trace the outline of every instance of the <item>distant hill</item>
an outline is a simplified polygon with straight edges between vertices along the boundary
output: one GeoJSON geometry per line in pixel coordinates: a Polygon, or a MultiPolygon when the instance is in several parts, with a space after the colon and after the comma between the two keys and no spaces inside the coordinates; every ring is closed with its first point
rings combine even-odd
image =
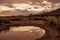
{"type": "Polygon", "coordinates": [[[60,16],[60,7],[59,9],[49,12],[48,12],[41,14],[34,15],[34,16],[38,16],[36,15],[41,16],[60,16]]]}
{"type": "Polygon", "coordinates": [[[51,12],[48,12],[40,15],[44,15],[53,16],[60,16],[60,9],[58,9],[51,12]]]}

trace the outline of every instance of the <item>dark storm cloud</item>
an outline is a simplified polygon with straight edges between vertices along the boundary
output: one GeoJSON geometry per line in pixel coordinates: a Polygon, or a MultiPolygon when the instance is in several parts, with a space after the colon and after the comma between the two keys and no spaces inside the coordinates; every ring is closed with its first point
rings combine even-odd
{"type": "MultiPolygon", "coordinates": [[[[40,3],[45,0],[0,0],[0,4],[3,4],[8,3],[6,4],[11,3],[16,3],[27,2],[31,2],[35,3],[38,2],[40,3]]],[[[60,0],[46,0],[54,3],[56,3],[60,2],[60,0]]]]}
{"type": "Polygon", "coordinates": [[[10,1],[8,0],[0,0],[0,4],[10,3],[10,1]]]}
{"type": "Polygon", "coordinates": [[[20,3],[24,1],[25,0],[0,0],[0,4],[4,4],[15,3],[20,3]]]}
{"type": "Polygon", "coordinates": [[[47,0],[53,3],[56,3],[60,2],[60,0],[47,0]]]}
{"type": "MultiPolygon", "coordinates": [[[[45,0],[53,3],[56,3],[60,2],[60,0],[45,0]]],[[[42,1],[46,1],[44,0],[29,0],[33,2],[37,2],[41,3],[42,1]]]]}

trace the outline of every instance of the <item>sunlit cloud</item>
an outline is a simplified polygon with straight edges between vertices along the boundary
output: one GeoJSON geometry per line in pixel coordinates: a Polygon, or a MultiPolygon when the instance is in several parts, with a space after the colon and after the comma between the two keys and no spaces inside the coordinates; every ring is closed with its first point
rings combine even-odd
{"type": "Polygon", "coordinates": [[[48,1],[44,1],[40,4],[52,4],[52,3],[48,1]]]}
{"type": "Polygon", "coordinates": [[[23,10],[34,7],[35,6],[27,4],[21,3],[23,4],[12,4],[16,10],[17,9],[23,10]]]}
{"type": "Polygon", "coordinates": [[[10,8],[7,6],[0,5],[0,11],[13,11],[15,9],[11,8],[10,8]]]}

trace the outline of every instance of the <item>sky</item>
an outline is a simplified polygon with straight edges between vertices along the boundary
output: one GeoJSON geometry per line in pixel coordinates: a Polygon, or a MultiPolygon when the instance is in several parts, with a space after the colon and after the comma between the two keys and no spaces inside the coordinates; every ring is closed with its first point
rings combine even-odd
{"type": "Polygon", "coordinates": [[[0,0],[0,16],[4,16],[9,15],[7,16],[16,15],[26,15],[33,14],[33,15],[36,14],[40,14],[44,12],[49,12],[57,9],[60,8],[60,0],[52,0],[54,1],[50,0],[0,0]],[[28,13],[29,13],[30,14],[28,14],[28,13]]]}
{"type": "MultiPolygon", "coordinates": [[[[0,4],[9,3],[19,3],[24,2],[22,3],[27,2],[34,2],[32,3],[39,2],[39,3],[45,0],[0,0],[0,4]]],[[[60,0],[46,0],[51,2],[54,3],[60,2],[60,0]]]]}

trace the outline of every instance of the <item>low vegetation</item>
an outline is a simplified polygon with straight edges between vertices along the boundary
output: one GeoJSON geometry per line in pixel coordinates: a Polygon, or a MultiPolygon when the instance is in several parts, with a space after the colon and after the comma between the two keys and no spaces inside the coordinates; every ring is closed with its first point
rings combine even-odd
{"type": "Polygon", "coordinates": [[[46,31],[46,32],[45,36],[40,39],[36,39],[39,40],[60,40],[60,16],[42,16],[44,17],[40,16],[18,16],[14,17],[16,16],[12,16],[10,17],[0,17],[0,32],[9,30],[10,27],[18,26],[16,27],[21,26],[37,26],[45,29],[46,31]]]}

